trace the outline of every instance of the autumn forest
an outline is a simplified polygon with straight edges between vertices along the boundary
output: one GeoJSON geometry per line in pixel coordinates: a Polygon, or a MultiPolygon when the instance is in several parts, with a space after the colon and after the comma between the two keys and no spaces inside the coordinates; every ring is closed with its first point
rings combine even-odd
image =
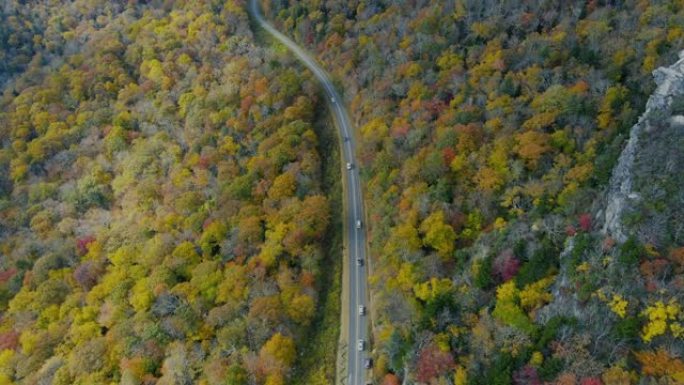
{"type": "Polygon", "coordinates": [[[328,72],[343,100],[329,100],[316,77],[285,47],[262,29],[244,0],[5,0],[0,5],[0,384],[65,385],[369,385],[576,385],[684,384],[684,121],[684,2],[680,0],[627,1],[347,0],[258,1],[266,20],[304,49],[328,72]],[[348,382],[344,356],[358,343],[346,331],[348,297],[348,270],[359,268],[350,256],[347,206],[341,197],[351,188],[341,180],[347,171],[359,172],[366,216],[355,226],[367,236],[367,265],[369,337],[362,349],[369,358],[362,383],[348,382]],[[345,142],[330,111],[336,102],[346,106],[353,128],[357,164],[345,166],[339,150],[345,142]]]}

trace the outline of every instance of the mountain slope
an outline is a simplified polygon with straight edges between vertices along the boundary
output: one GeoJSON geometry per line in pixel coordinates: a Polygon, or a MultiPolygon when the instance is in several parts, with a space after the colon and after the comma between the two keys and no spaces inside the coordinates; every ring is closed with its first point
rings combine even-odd
{"type": "MultiPolygon", "coordinates": [[[[661,312],[674,297],[669,311],[674,314],[681,299],[658,292],[678,281],[680,191],[675,183],[647,193],[643,229],[626,229],[624,238],[602,235],[606,188],[624,145],[654,86],[650,73],[659,65],[670,65],[683,45],[683,6],[674,2],[453,2],[288,1],[267,4],[272,16],[297,41],[318,53],[319,59],[345,87],[353,121],[359,126],[362,170],[370,219],[369,236],[375,270],[370,282],[373,296],[375,379],[389,383],[562,383],[607,381],[624,376],[672,378],[665,371],[653,371],[646,362],[655,356],[677,369],[681,345],[678,332],[651,337],[651,314],[661,312]],[[657,202],[660,195],[668,197],[667,209],[657,202]],[[567,314],[557,305],[569,297],[567,314]]],[[[643,186],[656,187],[669,171],[652,168],[653,174],[640,171],[643,186]]],[[[650,145],[665,152],[668,161],[676,150],[664,137],[650,145]]],[[[629,213],[626,222],[642,219],[629,213]]]]}
{"type": "MultiPolygon", "coordinates": [[[[318,103],[314,84],[289,67],[287,58],[255,46],[246,13],[240,2],[122,2],[79,0],[65,3],[43,2],[36,8],[47,23],[43,30],[37,20],[34,41],[40,46],[27,67],[13,66],[0,105],[0,384],[280,384],[288,382],[301,363],[301,352],[316,315],[327,259],[324,239],[332,212],[322,186],[321,152],[313,124],[318,103]]],[[[9,55],[26,48],[24,40],[9,39],[9,55]]],[[[13,6],[2,5],[3,19],[15,17],[13,6]]]]}

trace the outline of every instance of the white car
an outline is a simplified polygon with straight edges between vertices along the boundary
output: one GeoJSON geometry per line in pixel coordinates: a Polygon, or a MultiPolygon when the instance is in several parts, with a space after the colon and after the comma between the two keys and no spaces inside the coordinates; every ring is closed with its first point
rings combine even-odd
{"type": "Polygon", "coordinates": [[[347,170],[351,170],[352,168],[352,163],[347,162],[346,164],[346,168],[347,170]]]}
{"type": "Polygon", "coordinates": [[[362,227],[362,223],[361,220],[357,220],[356,223],[356,228],[359,229],[362,227]]]}
{"type": "Polygon", "coordinates": [[[336,102],[334,97],[332,97],[331,100],[332,103],[335,103],[336,102]]]}
{"type": "Polygon", "coordinates": [[[358,311],[360,316],[364,316],[366,312],[366,309],[364,305],[359,305],[359,307],[358,311]]]}
{"type": "Polygon", "coordinates": [[[357,347],[358,351],[363,351],[365,347],[365,343],[364,340],[359,339],[357,343],[357,347]]]}

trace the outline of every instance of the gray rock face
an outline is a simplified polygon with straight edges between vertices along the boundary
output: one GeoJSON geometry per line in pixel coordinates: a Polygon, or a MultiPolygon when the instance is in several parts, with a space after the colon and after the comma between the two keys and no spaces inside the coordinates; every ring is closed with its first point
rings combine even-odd
{"type": "MultiPolygon", "coordinates": [[[[645,111],[630,131],[630,137],[618,160],[605,193],[605,208],[597,213],[596,218],[605,220],[601,232],[622,244],[632,234],[641,242],[657,245],[684,245],[684,171],[684,126],[684,50],[679,61],[669,67],[656,69],[653,74],[657,88],[648,100],[645,111]]],[[[553,301],[538,311],[536,317],[538,322],[545,323],[554,316],[562,315],[574,317],[584,325],[589,325],[595,338],[610,327],[605,319],[600,319],[601,307],[596,301],[579,301],[577,281],[571,278],[568,262],[576,246],[576,238],[569,238],[560,257],[561,262],[558,277],[552,288],[553,301]]],[[[581,258],[593,259],[592,264],[599,265],[603,252],[593,249],[581,258]]],[[[627,272],[615,264],[607,267],[615,270],[609,275],[620,281],[627,272]]],[[[640,274],[634,269],[632,279],[639,280],[640,274]]]]}
{"type": "Polygon", "coordinates": [[[640,146],[640,138],[643,133],[647,133],[654,129],[651,120],[664,112],[669,110],[674,97],[684,95],[684,50],[679,55],[680,59],[670,67],[663,67],[656,69],[653,73],[654,79],[658,87],[648,100],[645,111],[630,131],[630,137],[618,160],[617,166],[613,170],[609,185],[607,197],[607,205],[605,211],[605,220],[602,233],[611,236],[619,242],[623,242],[628,238],[622,223],[623,215],[627,208],[636,200],[640,199],[640,194],[634,191],[633,184],[634,175],[633,171],[636,157],[640,146]]]}

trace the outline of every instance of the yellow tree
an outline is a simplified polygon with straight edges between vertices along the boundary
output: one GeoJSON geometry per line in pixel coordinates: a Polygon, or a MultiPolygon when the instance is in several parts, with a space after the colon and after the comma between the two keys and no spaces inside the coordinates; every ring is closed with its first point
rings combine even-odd
{"type": "Polygon", "coordinates": [[[514,148],[519,157],[525,160],[527,167],[532,170],[536,169],[539,159],[551,149],[549,145],[550,140],[547,134],[535,131],[529,131],[516,135],[517,146],[514,148]]]}
{"type": "Polygon", "coordinates": [[[268,373],[268,377],[272,377],[269,383],[276,384],[280,384],[284,382],[279,382],[285,373],[289,371],[296,358],[296,353],[295,344],[292,338],[284,336],[280,333],[275,333],[262,347],[259,356],[268,373]]]}
{"type": "Polygon", "coordinates": [[[286,172],[276,177],[271,187],[268,192],[269,198],[276,200],[291,197],[294,193],[296,188],[296,179],[292,172],[286,172]]]}
{"type": "Polygon", "coordinates": [[[456,234],[451,226],[444,222],[444,214],[441,210],[434,212],[421,223],[420,230],[423,235],[423,242],[425,246],[429,246],[438,251],[441,256],[446,257],[450,255],[453,251],[455,246],[456,234]]]}

